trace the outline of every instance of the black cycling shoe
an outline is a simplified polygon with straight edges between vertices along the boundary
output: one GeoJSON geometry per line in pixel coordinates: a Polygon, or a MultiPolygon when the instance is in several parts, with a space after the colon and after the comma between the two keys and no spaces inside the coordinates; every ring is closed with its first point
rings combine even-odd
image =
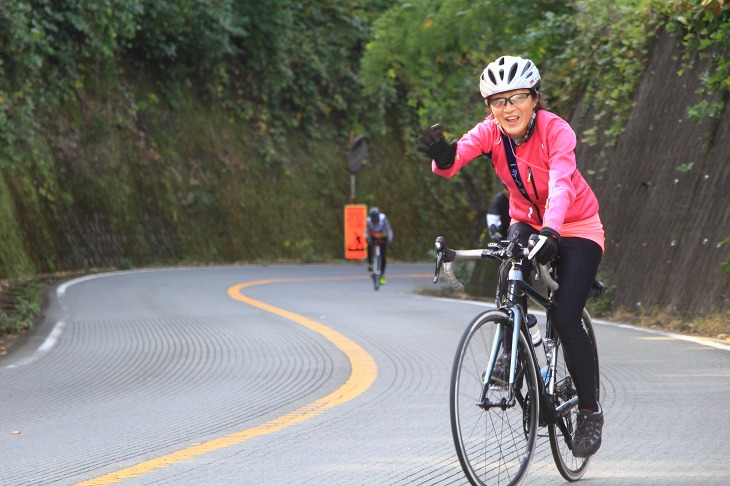
{"type": "MultiPolygon", "coordinates": [[[[490,383],[496,385],[505,386],[509,384],[511,357],[509,354],[502,354],[497,359],[490,379],[490,383]]],[[[521,371],[521,364],[518,359],[516,377],[519,377],[521,371]]]]}
{"type": "Polygon", "coordinates": [[[602,436],[602,429],[604,422],[602,410],[599,404],[599,409],[597,412],[587,411],[579,411],[577,419],[576,428],[572,441],[573,445],[572,453],[576,457],[589,457],[596,453],[601,446],[602,436]]]}

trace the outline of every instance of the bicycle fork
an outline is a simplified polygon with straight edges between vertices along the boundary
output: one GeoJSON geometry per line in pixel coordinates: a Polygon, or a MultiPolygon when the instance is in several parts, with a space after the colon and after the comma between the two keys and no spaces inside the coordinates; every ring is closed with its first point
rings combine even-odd
{"type": "Polygon", "coordinates": [[[521,310],[517,307],[512,309],[513,315],[512,319],[513,323],[512,327],[511,344],[513,352],[510,353],[510,370],[507,397],[502,397],[498,402],[488,401],[487,396],[491,377],[497,357],[503,344],[503,340],[507,338],[505,330],[506,326],[502,323],[498,323],[491,350],[486,373],[485,374],[479,403],[477,405],[485,410],[494,407],[499,407],[503,409],[513,407],[516,403],[515,385],[517,370],[517,354],[521,326],[517,324],[522,322],[521,310]]]}
{"type": "MultiPolygon", "coordinates": [[[[497,406],[503,409],[513,407],[516,403],[515,383],[517,376],[517,357],[519,345],[519,338],[524,318],[520,305],[514,305],[507,308],[511,318],[512,328],[510,362],[510,371],[507,398],[503,397],[497,402],[488,401],[487,395],[489,384],[499,350],[506,336],[505,323],[499,323],[496,331],[484,380],[480,401],[477,405],[484,409],[488,409],[497,406]]],[[[518,286],[517,282],[523,280],[521,265],[513,263],[508,275],[509,283],[508,294],[510,302],[515,302],[518,286]]]]}

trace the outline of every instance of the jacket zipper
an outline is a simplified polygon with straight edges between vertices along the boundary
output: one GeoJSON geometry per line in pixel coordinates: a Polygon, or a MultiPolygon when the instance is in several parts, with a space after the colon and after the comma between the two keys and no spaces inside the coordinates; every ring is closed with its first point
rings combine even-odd
{"type": "MultiPolygon", "coordinates": [[[[532,172],[530,167],[528,167],[528,175],[527,182],[531,184],[532,186],[536,201],[539,201],[539,197],[534,179],[532,172]]],[[[539,222],[542,224],[542,218],[541,213],[539,207],[537,203],[531,201],[532,204],[536,211],[536,214],[539,222]]]]}
{"type": "Polygon", "coordinates": [[[526,182],[531,183],[536,200],[540,201],[539,200],[539,197],[535,182],[533,176],[532,172],[530,167],[528,167],[528,178],[526,182]]]}

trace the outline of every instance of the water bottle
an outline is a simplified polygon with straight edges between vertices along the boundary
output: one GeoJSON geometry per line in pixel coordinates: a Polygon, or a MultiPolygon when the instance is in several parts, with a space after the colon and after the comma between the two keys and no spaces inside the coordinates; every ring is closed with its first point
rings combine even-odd
{"type": "Polygon", "coordinates": [[[526,315],[527,322],[531,337],[533,345],[537,348],[542,342],[542,338],[539,327],[537,324],[537,320],[535,316],[531,314],[526,315]]]}
{"type": "Polygon", "coordinates": [[[538,360],[537,367],[542,368],[547,362],[543,341],[536,317],[531,314],[527,314],[526,318],[532,342],[535,348],[537,360],[538,360]]]}

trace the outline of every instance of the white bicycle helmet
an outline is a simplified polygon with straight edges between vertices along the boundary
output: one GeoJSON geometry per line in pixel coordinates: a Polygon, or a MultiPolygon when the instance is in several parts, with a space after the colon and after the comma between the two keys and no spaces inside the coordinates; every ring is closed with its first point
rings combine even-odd
{"type": "Polygon", "coordinates": [[[374,206],[369,209],[369,218],[374,225],[378,220],[379,222],[380,214],[381,214],[379,208],[376,206],[374,206]]]}
{"type": "Polygon", "coordinates": [[[508,56],[502,56],[488,65],[480,76],[480,91],[483,98],[487,98],[495,94],[513,90],[526,88],[531,89],[539,89],[541,77],[537,68],[532,61],[518,57],[508,56]]]}

